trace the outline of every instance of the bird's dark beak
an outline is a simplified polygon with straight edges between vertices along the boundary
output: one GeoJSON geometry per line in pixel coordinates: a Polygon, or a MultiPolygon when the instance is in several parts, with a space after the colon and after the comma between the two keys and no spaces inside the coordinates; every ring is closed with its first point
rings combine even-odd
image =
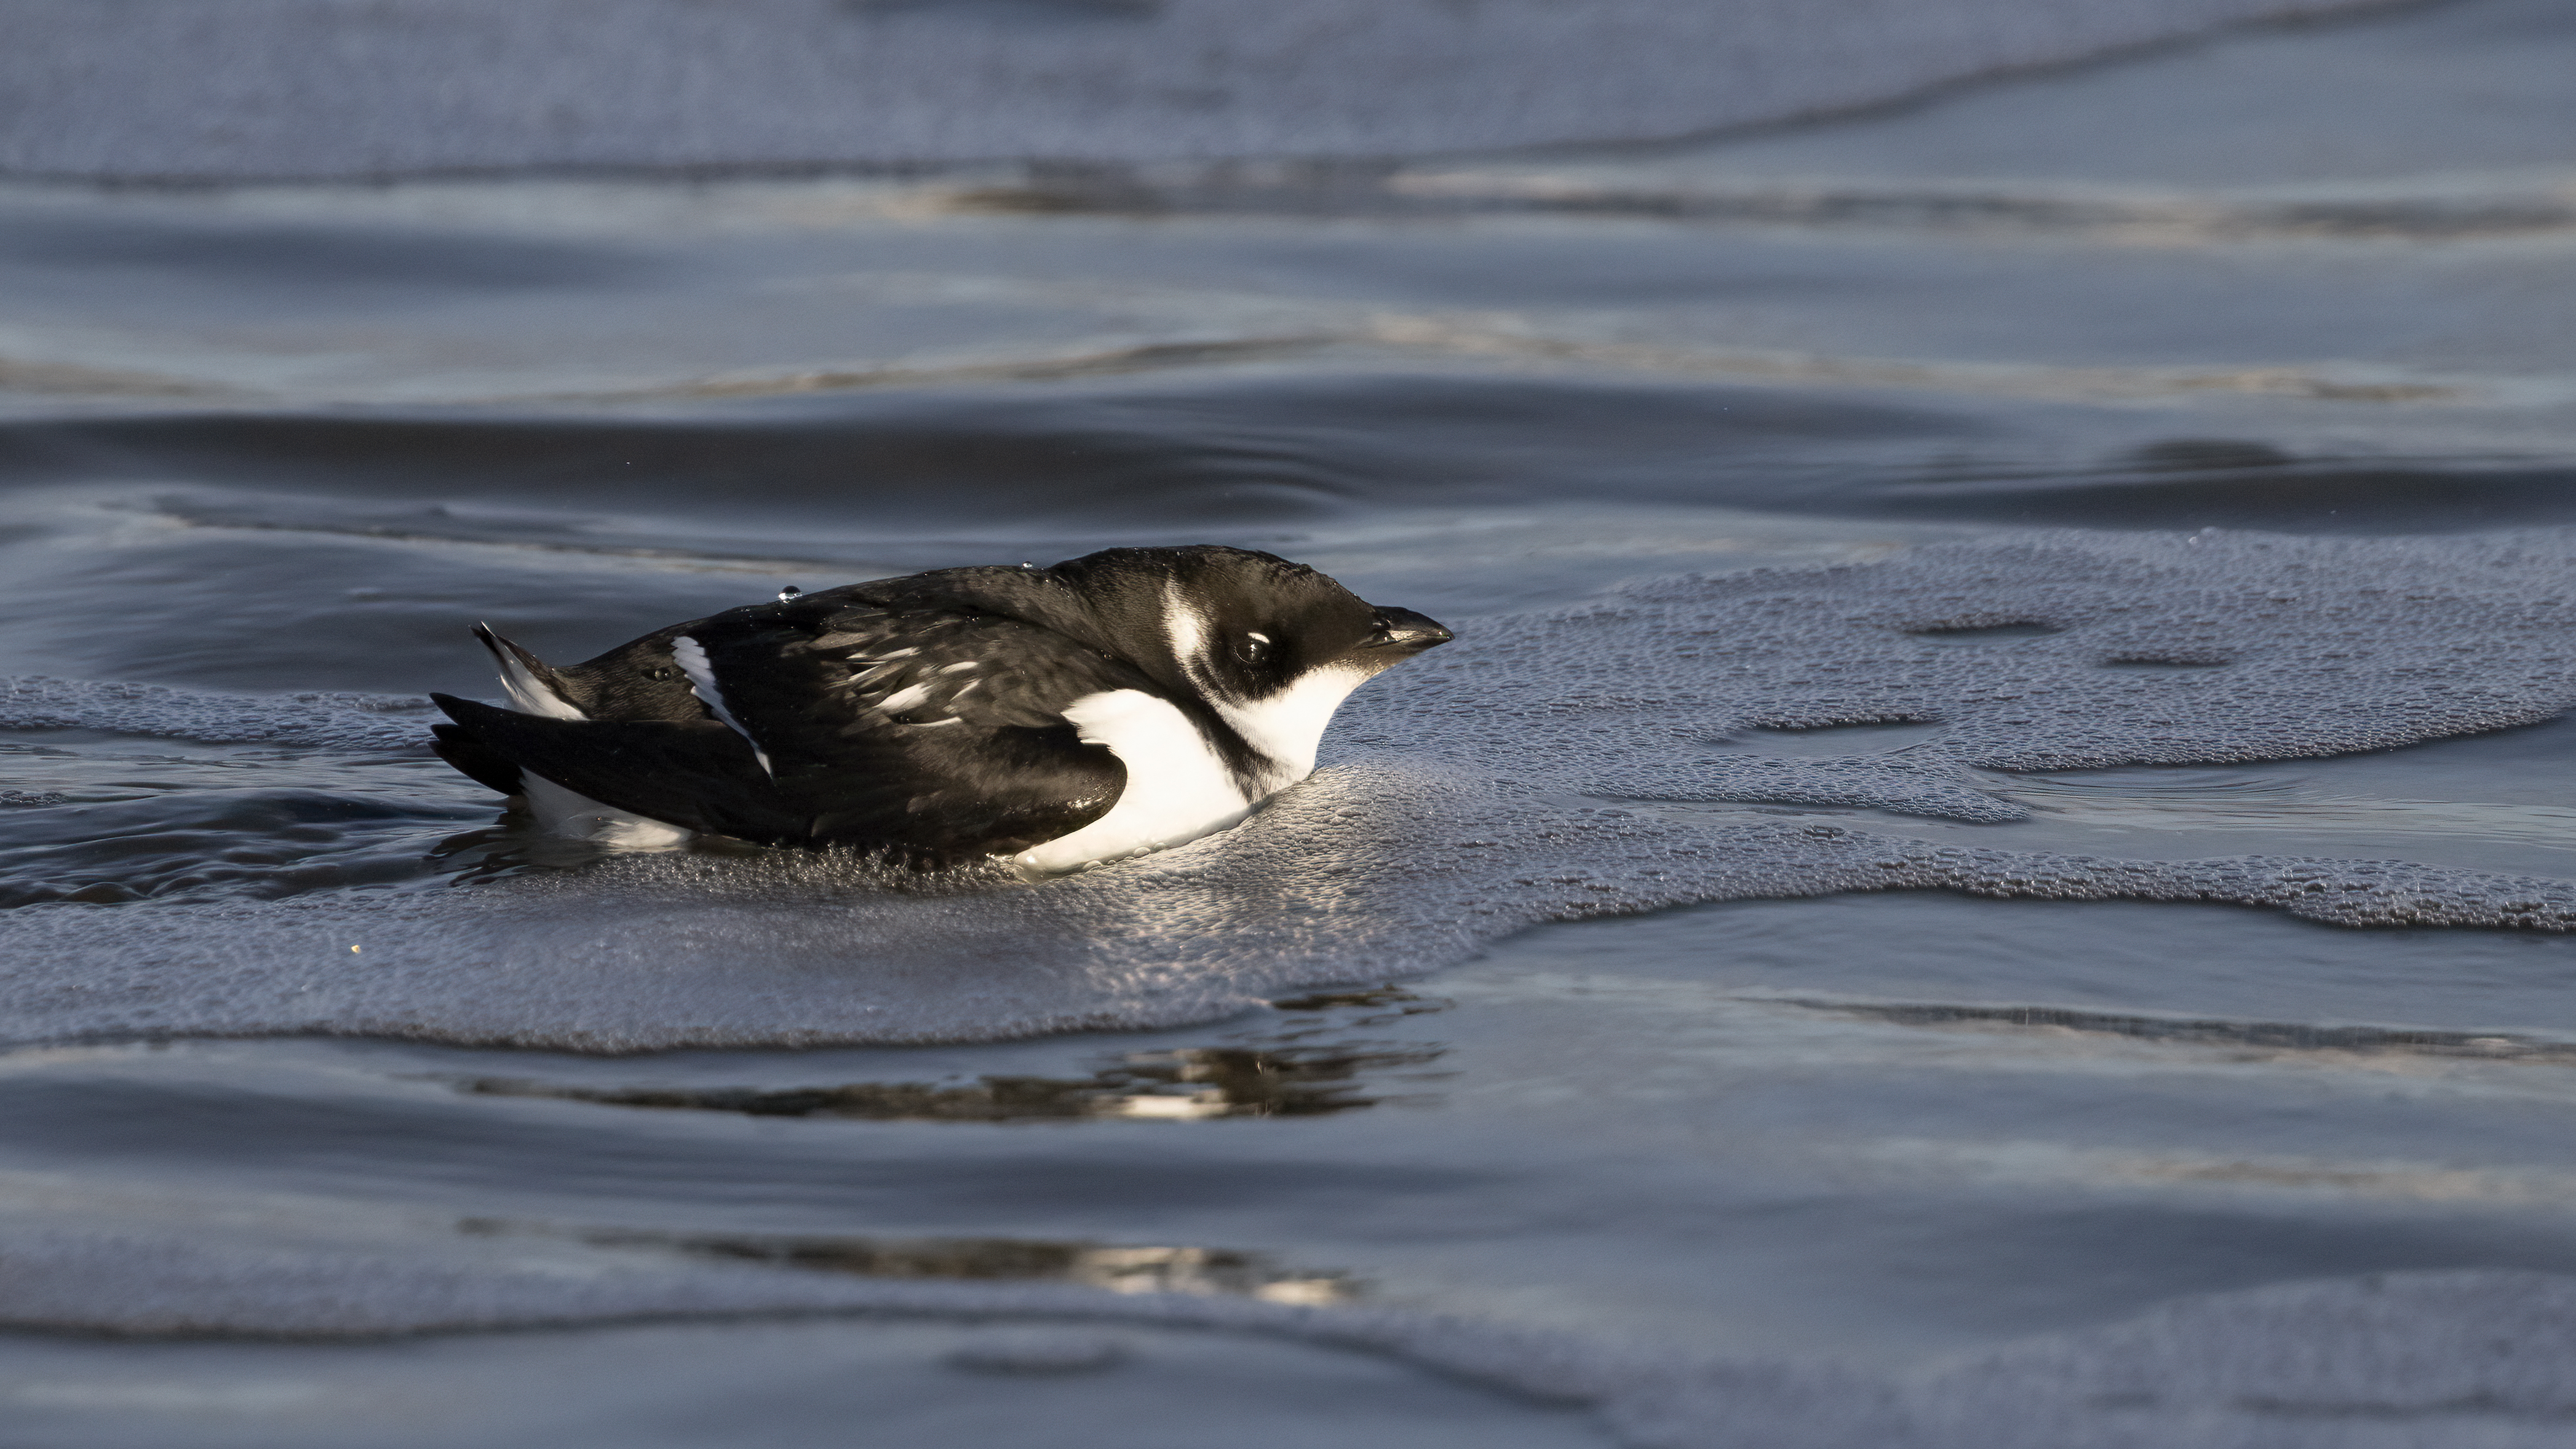
{"type": "Polygon", "coordinates": [[[1452,631],[1423,615],[1407,609],[1379,606],[1375,611],[1376,631],[1364,647],[1376,650],[1400,651],[1406,654],[1417,653],[1455,639],[1452,631]]]}

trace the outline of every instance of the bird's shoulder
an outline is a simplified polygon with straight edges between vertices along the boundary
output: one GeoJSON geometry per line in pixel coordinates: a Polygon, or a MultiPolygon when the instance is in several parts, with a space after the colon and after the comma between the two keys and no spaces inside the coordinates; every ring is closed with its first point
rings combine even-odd
{"type": "Polygon", "coordinates": [[[818,597],[768,609],[737,610],[706,621],[689,634],[738,719],[762,734],[797,720],[828,726],[844,736],[856,730],[937,728],[954,722],[989,727],[1050,728],[1064,724],[1064,709],[1086,695],[1141,685],[1143,678],[1131,665],[1038,622],[992,611],[971,601],[915,591],[894,599],[818,597]]]}

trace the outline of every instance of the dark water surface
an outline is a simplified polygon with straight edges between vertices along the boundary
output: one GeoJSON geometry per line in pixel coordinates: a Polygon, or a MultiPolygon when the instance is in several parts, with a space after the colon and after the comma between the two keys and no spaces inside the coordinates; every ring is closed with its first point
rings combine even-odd
{"type": "MultiPolygon", "coordinates": [[[[2450,242],[2263,239],[2236,246],[1593,217],[1020,214],[830,179],[740,187],[554,182],[327,192],[0,193],[0,673],[233,691],[493,694],[474,620],[560,659],[776,591],[960,563],[1051,560],[1116,543],[1218,542],[1277,551],[1461,627],[1666,574],[1849,565],[2031,527],[2421,538],[2576,525],[2576,434],[2566,429],[2565,234],[2450,242]]],[[[1424,1310],[1563,1331],[1612,1350],[1897,1365],[2120,1319],[2177,1296],[2411,1269],[2576,1270],[2576,939],[2540,932],[2342,929],[2233,906],[1896,894],[1720,903],[1538,928],[1428,977],[1300,996],[1201,1026],[933,1046],[589,1056],[372,1038],[27,1042],[0,1056],[0,1199],[27,1220],[278,1251],[337,1235],[388,1253],[763,1266],[780,1273],[1424,1310]]],[[[1163,1326],[1041,1328],[921,1318],[629,1323],[337,1343],[0,1336],[0,1402],[29,1444],[60,1445],[1493,1445],[1614,1443],[1601,1420],[1351,1348],[1163,1326]]],[[[424,897],[600,868],[412,748],[333,749],[34,724],[0,732],[0,910],[83,913],[84,931],[228,902],[424,897]]],[[[2335,759],[1979,776],[2029,818],[2001,825],[1766,800],[1637,806],[1708,823],[1806,822],[1972,846],[2165,860],[2268,853],[2576,877],[2576,726],[2563,721],[2335,759]]],[[[1904,752],[1929,725],[1756,733],[1727,747],[1785,758],[1904,752]]],[[[2007,651],[2018,635],[1961,626],[1955,647],[2007,651]]]]}

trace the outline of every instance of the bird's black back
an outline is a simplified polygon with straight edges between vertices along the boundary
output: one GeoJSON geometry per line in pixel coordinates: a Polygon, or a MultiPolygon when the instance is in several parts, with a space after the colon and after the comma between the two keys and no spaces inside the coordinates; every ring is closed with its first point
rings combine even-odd
{"type": "Polygon", "coordinates": [[[604,804],[693,829],[771,844],[844,845],[929,857],[1007,853],[1069,833],[1104,814],[1123,788],[1124,770],[1107,750],[1081,742],[1061,711],[1083,695],[1146,684],[1132,667],[1046,627],[985,608],[1008,603],[1013,569],[944,571],[1006,580],[1004,588],[940,589],[941,574],[859,585],[734,610],[657,630],[581,664],[551,669],[545,681],[587,719],[547,719],[436,695],[454,722],[444,755],[480,779],[496,772],[487,761],[499,758],[604,804]],[[736,730],[699,696],[676,654],[681,639],[695,642],[736,730]]]}

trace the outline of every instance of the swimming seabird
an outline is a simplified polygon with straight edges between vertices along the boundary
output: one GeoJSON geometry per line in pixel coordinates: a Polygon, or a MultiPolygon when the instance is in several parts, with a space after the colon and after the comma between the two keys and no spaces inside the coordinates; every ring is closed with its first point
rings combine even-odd
{"type": "Polygon", "coordinates": [[[1111,549],[1051,566],[954,568],[800,594],[662,628],[579,665],[552,666],[481,625],[514,709],[433,694],[452,722],[436,727],[438,753],[467,776],[527,802],[551,830],[624,846],[669,845],[701,832],[780,846],[854,847],[925,865],[1004,855],[1025,875],[1049,875],[1184,843],[1239,822],[1262,800],[1311,774],[1320,737],[1339,704],[1366,679],[1454,636],[1421,613],[1365,603],[1326,575],[1263,552],[1199,546],[1111,549]]]}

